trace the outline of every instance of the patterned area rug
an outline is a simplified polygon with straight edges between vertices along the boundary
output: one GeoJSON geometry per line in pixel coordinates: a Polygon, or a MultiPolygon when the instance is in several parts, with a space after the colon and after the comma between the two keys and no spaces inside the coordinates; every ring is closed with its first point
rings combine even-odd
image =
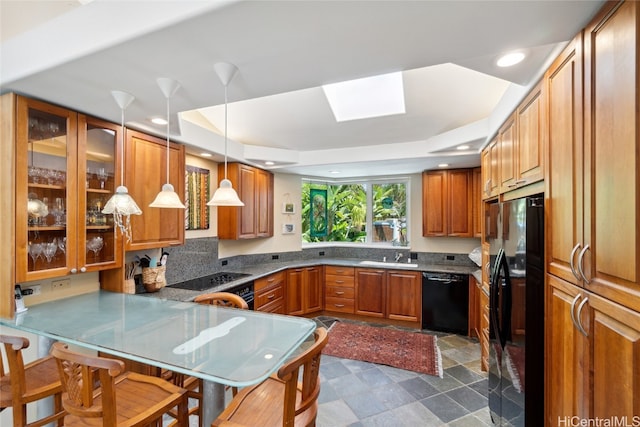
{"type": "Polygon", "coordinates": [[[384,327],[374,327],[343,322],[335,322],[329,332],[329,341],[322,353],[327,355],[387,365],[406,370],[442,377],[442,371],[441,356],[436,337],[428,334],[402,331],[384,327]]]}

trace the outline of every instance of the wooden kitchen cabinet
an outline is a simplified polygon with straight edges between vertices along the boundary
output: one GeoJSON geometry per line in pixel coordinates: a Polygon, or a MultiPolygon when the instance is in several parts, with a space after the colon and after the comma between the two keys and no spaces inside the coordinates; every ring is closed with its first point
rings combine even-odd
{"type": "Polygon", "coordinates": [[[325,268],[325,310],[334,312],[354,314],[355,309],[355,267],[347,267],[326,265],[325,268]]]}
{"type": "Polygon", "coordinates": [[[521,103],[516,112],[517,123],[515,156],[516,178],[514,183],[515,187],[527,185],[544,179],[544,129],[546,128],[545,117],[546,119],[542,91],[542,83],[539,83],[527,96],[521,103]]]}
{"type": "MultiPolygon", "coordinates": [[[[264,170],[239,163],[227,163],[227,177],[231,182],[245,206],[241,207],[225,206],[218,206],[218,238],[235,240],[242,239],[249,239],[273,236],[273,173],[264,170]]],[[[220,180],[224,178],[224,164],[220,163],[218,167],[218,176],[220,180]]]]}
{"type": "Polygon", "coordinates": [[[609,5],[586,30],[584,41],[584,74],[578,74],[580,58],[580,39],[576,39],[554,63],[546,76],[549,108],[549,128],[550,166],[546,198],[549,202],[547,231],[548,247],[548,272],[554,275],[640,312],[640,296],[638,258],[640,252],[639,215],[640,184],[637,177],[639,137],[637,112],[640,105],[637,91],[626,90],[636,85],[639,74],[634,60],[637,55],[637,27],[638,3],[623,2],[609,5]],[[583,78],[585,91],[582,98],[576,97],[583,78]],[[580,105],[583,98],[585,123],[581,122],[580,105]],[[577,130],[584,129],[582,135],[577,130]]]}
{"type": "Polygon", "coordinates": [[[578,416],[584,419],[631,417],[640,413],[640,289],[638,285],[639,222],[638,213],[640,191],[637,177],[639,137],[638,124],[639,93],[636,89],[638,80],[638,2],[608,2],[585,30],[572,41],[545,74],[548,151],[546,174],[547,221],[546,226],[547,272],[547,314],[546,318],[547,356],[546,371],[547,423],[555,425],[559,416],[578,416]]]}
{"type": "Polygon", "coordinates": [[[640,313],[636,312],[551,275],[548,279],[549,290],[546,310],[555,321],[548,323],[547,361],[551,369],[547,369],[547,423],[554,426],[558,419],[575,416],[586,419],[624,417],[630,420],[640,412],[640,363],[637,356],[640,351],[640,313]]]}
{"type": "Polygon", "coordinates": [[[582,131],[583,127],[582,112],[582,36],[580,33],[554,62],[545,74],[545,84],[548,118],[547,137],[549,141],[549,152],[545,194],[548,220],[545,224],[548,244],[546,246],[548,271],[554,275],[575,284],[579,280],[572,274],[571,263],[575,261],[578,242],[582,242],[582,227],[583,183],[581,178],[583,169],[582,161],[583,157],[582,131]],[[559,203],[549,203],[555,199],[559,203]]]}
{"type": "Polygon", "coordinates": [[[323,310],[323,287],[322,266],[313,266],[311,267],[306,267],[290,269],[287,271],[286,290],[285,294],[286,302],[286,313],[290,315],[302,315],[323,310]]]}
{"type": "Polygon", "coordinates": [[[423,171],[423,237],[440,237],[444,236],[461,237],[473,237],[473,177],[470,169],[459,169],[455,170],[433,171],[423,171]]]}
{"type": "Polygon", "coordinates": [[[122,253],[119,237],[115,232],[111,216],[102,214],[101,210],[119,182],[118,142],[121,137],[120,126],[83,115],[67,109],[12,94],[3,95],[3,102],[11,109],[6,113],[13,118],[12,131],[15,138],[15,165],[2,165],[10,170],[15,170],[15,259],[11,263],[15,268],[15,283],[64,276],[71,274],[115,268],[122,264],[122,253]]]}
{"type": "MultiPolygon", "coordinates": [[[[162,187],[167,182],[166,171],[166,141],[143,133],[127,129],[126,136],[125,161],[125,183],[130,194],[144,213],[140,215],[131,215],[132,239],[126,243],[126,250],[130,251],[180,245],[184,245],[185,217],[185,211],[181,209],[165,209],[149,207],[162,187]]],[[[185,146],[180,144],[170,143],[169,156],[169,181],[182,201],[185,197],[185,146]]]]}
{"type": "Polygon", "coordinates": [[[499,155],[500,151],[500,147],[498,143],[498,138],[496,137],[486,146],[482,152],[481,157],[482,181],[482,195],[483,200],[490,199],[500,194],[500,159],[499,155]]]}
{"type": "Polygon", "coordinates": [[[355,314],[381,318],[385,317],[386,293],[386,270],[371,269],[355,268],[355,284],[356,288],[355,307],[355,314]]]}
{"type": "Polygon", "coordinates": [[[258,311],[268,312],[272,313],[285,314],[285,302],[284,298],[286,282],[286,273],[283,271],[255,280],[254,283],[254,292],[255,296],[254,309],[258,311]]]}
{"type": "Polygon", "coordinates": [[[499,184],[501,193],[508,191],[510,187],[515,186],[516,176],[515,147],[516,145],[516,118],[515,114],[511,114],[500,128],[498,135],[500,170],[500,179],[499,184]]]}
{"type": "Polygon", "coordinates": [[[400,320],[414,322],[421,322],[422,286],[421,273],[413,271],[387,271],[386,300],[386,308],[385,317],[394,320],[400,320]]]}
{"type": "Polygon", "coordinates": [[[421,290],[421,276],[419,272],[361,268],[355,268],[355,313],[364,316],[416,322],[421,322],[421,290]]]}

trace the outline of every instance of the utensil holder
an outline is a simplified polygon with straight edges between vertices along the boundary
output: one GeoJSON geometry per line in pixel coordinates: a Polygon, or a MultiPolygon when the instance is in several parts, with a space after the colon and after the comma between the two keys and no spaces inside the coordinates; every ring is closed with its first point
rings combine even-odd
{"type": "Polygon", "coordinates": [[[123,292],[126,293],[131,294],[135,294],[135,287],[136,287],[134,279],[125,279],[123,292]]]}
{"type": "Polygon", "coordinates": [[[147,292],[155,292],[159,290],[166,285],[166,279],[165,274],[166,270],[166,266],[160,266],[158,267],[148,267],[142,269],[142,276],[143,284],[147,292]]]}

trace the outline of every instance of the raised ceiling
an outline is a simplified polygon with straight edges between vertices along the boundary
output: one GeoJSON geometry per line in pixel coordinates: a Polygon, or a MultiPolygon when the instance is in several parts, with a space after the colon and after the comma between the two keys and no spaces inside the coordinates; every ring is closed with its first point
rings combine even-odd
{"type": "Polygon", "coordinates": [[[417,173],[445,162],[456,168],[479,165],[479,150],[538,78],[552,59],[602,5],[601,1],[149,1],[96,0],[82,6],[77,1],[31,2],[4,0],[0,3],[2,31],[0,91],[26,94],[119,123],[119,109],[109,94],[112,89],[128,91],[137,97],[127,112],[127,125],[162,136],[165,127],[151,124],[150,118],[165,115],[165,99],[154,81],[159,77],[172,77],[182,85],[172,100],[172,111],[188,112],[173,121],[172,138],[187,144],[190,153],[213,152],[218,160],[223,152],[223,88],[212,68],[216,62],[233,62],[240,70],[229,86],[229,154],[234,159],[264,166],[264,160],[275,161],[274,170],[311,176],[337,178],[417,173]],[[407,114],[336,124],[320,85],[403,70],[407,114]],[[502,70],[494,65],[499,54],[522,48],[528,53],[524,63],[502,70]],[[461,144],[471,145],[468,151],[455,150],[461,144]]]}

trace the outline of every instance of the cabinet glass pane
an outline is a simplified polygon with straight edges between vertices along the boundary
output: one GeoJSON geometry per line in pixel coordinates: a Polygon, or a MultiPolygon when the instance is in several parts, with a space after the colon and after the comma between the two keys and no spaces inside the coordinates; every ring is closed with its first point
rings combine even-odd
{"type": "Polygon", "coordinates": [[[67,239],[67,145],[67,118],[32,109],[29,109],[28,120],[28,199],[27,203],[28,231],[27,263],[29,272],[63,267],[67,265],[66,249],[67,239]]]}
{"type": "Polygon", "coordinates": [[[104,206],[115,190],[116,184],[115,156],[116,134],[114,130],[89,124],[87,125],[86,144],[85,186],[86,192],[86,208],[85,217],[86,233],[84,241],[85,245],[85,265],[97,264],[114,261],[116,253],[114,228],[112,215],[106,215],[101,212],[104,206]]]}

